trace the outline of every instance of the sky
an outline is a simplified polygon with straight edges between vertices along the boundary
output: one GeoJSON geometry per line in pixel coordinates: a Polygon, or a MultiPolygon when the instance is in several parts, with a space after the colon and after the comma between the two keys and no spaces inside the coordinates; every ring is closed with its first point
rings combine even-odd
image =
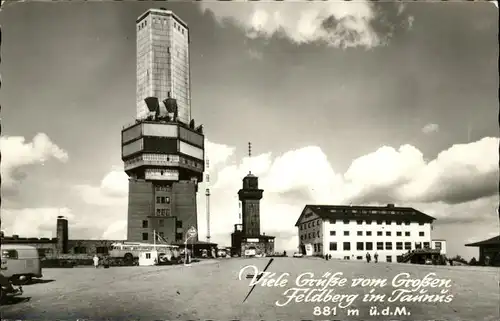
{"type": "MultiPolygon", "coordinates": [[[[298,241],[295,223],[306,204],[396,205],[413,207],[436,218],[433,238],[447,239],[449,255],[478,256],[477,248],[466,248],[463,244],[499,235],[498,209],[499,155],[498,106],[498,9],[490,3],[448,3],[286,2],[272,3],[160,3],[156,2],[58,3],[7,3],[0,14],[2,25],[2,88],[0,95],[2,110],[2,229],[6,235],[16,234],[27,237],[54,237],[57,215],[69,217],[70,238],[125,239],[128,184],[121,159],[121,129],[135,118],[136,57],[135,19],[149,8],[167,7],[189,24],[191,41],[192,115],[196,123],[204,125],[210,181],[199,189],[211,188],[211,241],[229,246],[233,225],[239,222],[237,192],[249,170],[258,175],[265,195],[261,203],[261,231],[276,236],[276,250],[296,251],[298,241]],[[252,141],[252,156],[248,158],[247,143],[252,141]]],[[[205,195],[198,193],[198,220],[200,240],[206,237],[205,195]]]]}

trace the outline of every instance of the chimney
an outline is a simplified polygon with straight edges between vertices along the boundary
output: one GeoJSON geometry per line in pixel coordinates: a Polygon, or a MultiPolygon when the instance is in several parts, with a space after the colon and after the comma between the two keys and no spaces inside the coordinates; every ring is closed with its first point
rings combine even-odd
{"type": "Polygon", "coordinates": [[[57,227],[56,231],[57,245],[57,249],[59,253],[64,254],[68,253],[68,223],[67,219],[62,216],[58,216],[57,219],[57,227]]]}

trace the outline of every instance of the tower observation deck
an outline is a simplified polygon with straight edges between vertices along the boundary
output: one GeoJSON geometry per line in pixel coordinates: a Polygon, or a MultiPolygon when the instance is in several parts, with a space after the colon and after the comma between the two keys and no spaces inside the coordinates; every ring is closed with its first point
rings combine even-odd
{"type": "Polygon", "coordinates": [[[197,229],[197,212],[196,195],[198,188],[198,183],[202,181],[205,164],[204,159],[204,138],[202,126],[195,126],[195,121],[191,119],[189,65],[189,31],[186,24],[170,11],[163,9],[150,9],[137,19],[137,111],[135,123],[122,129],[122,157],[125,171],[129,178],[128,217],[127,240],[137,242],[152,242],[154,237],[159,237],[170,243],[182,241],[187,230],[192,226],[197,229]],[[154,230],[158,236],[153,235],[154,230]]]}

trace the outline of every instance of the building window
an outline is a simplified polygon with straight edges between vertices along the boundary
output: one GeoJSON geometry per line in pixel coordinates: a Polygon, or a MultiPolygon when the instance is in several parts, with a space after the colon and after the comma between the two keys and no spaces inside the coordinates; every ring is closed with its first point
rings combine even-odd
{"type": "Polygon", "coordinates": [[[377,231],[377,236],[382,236],[383,234],[383,232],[381,231],[377,231]]]}
{"type": "Polygon", "coordinates": [[[182,240],[183,237],[182,233],[176,233],[176,240],[182,240]]]}
{"type": "Polygon", "coordinates": [[[392,256],[386,256],[386,262],[391,263],[392,261],[392,256]]]}
{"type": "Polygon", "coordinates": [[[419,225],[422,226],[425,224],[423,222],[419,222],[419,225]]]}
{"type": "Polygon", "coordinates": [[[183,222],[179,220],[177,221],[176,222],[176,228],[182,228],[183,226],[183,222]]]}
{"type": "Polygon", "coordinates": [[[384,224],[383,223],[383,221],[381,220],[377,220],[377,224],[380,225],[384,224]]]}
{"type": "Polygon", "coordinates": [[[384,221],[386,222],[386,225],[390,225],[393,223],[389,220],[384,221]]]}
{"type": "Polygon", "coordinates": [[[403,242],[396,242],[396,250],[403,250],[403,242]]]}
{"type": "Polygon", "coordinates": [[[411,250],[411,242],[405,242],[404,244],[405,250],[411,250]]]}
{"type": "Polygon", "coordinates": [[[392,250],[392,242],[386,242],[385,244],[386,250],[392,250]]]}
{"type": "Polygon", "coordinates": [[[363,235],[362,231],[357,231],[357,236],[362,236],[363,235]]]}
{"type": "Polygon", "coordinates": [[[402,232],[398,231],[397,233],[396,231],[396,236],[402,236],[402,232]]]}
{"type": "Polygon", "coordinates": [[[369,251],[373,250],[373,243],[371,242],[366,242],[365,247],[366,245],[366,250],[369,251]]]}
{"type": "Polygon", "coordinates": [[[15,250],[3,250],[2,253],[2,258],[14,259],[18,259],[18,252],[15,250]]]}
{"type": "Polygon", "coordinates": [[[372,232],[370,231],[366,231],[366,235],[368,236],[372,236],[372,232]]]}
{"type": "Polygon", "coordinates": [[[320,237],[320,233],[321,232],[317,231],[317,237],[320,237]]]}
{"type": "Polygon", "coordinates": [[[357,260],[361,260],[364,258],[361,256],[357,256],[356,258],[357,260]]]}
{"type": "Polygon", "coordinates": [[[439,249],[439,251],[442,247],[442,243],[440,242],[435,242],[435,249],[439,249]]]}
{"type": "Polygon", "coordinates": [[[422,247],[422,246],[421,242],[416,242],[415,245],[415,249],[421,249],[422,247]]]}
{"type": "Polygon", "coordinates": [[[337,243],[335,242],[330,242],[330,246],[329,247],[330,251],[337,251],[337,243]]]}
{"type": "Polygon", "coordinates": [[[391,232],[390,231],[386,231],[386,236],[391,236],[391,232]]]}
{"type": "Polygon", "coordinates": [[[344,260],[350,260],[350,257],[348,256],[344,256],[344,260]]]}
{"type": "Polygon", "coordinates": [[[319,226],[321,222],[321,220],[317,220],[317,225],[319,226]]]}
{"type": "Polygon", "coordinates": [[[421,237],[425,236],[425,233],[423,232],[419,232],[419,236],[421,237]]]}
{"type": "Polygon", "coordinates": [[[351,246],[350,242],[343,242],[343,250],[345,251],[349,251],[351,250],[351,246]]]}
{"type": "Polygon", "coordinates": [[[358,225],[362,225],[363,220],[362,222],[362,220],[358,220],[356,221],[358,225]]]}
{"type": "Polygon", "coordinates": [[[405,236],[410,236],[410,232],[408,230],[406,233],[405,231],[405,236]]]}
{"type": "Polygon", "coordinates": [[[299,225],[299,230],[302,230],[302,225],[299,225]]]}
{"type": "Polygon", "coordinates": [[[349,236],[349,231],[344,231],[344,236],[349,236]]]}
{"type": "Polygon", "coordinates": [[[335,236],[336,235],[336,231],[330,231],[330,236],[335,236]]]}
{"type": "Polygon", "coordinates": [[[108,247],[96,247],[96,253],[99,254],[108,254],[108,247]]]}
{"type": "Polygon", "coordinates": [[[148,239],[148,233],[142,233],[142,239],[143,241],[147,241],[148,239]]]}
{"type": "Polygon", "coordinates": [[[424,248],[430,248],[430,246],[429,242],[424,242],[423,244],[424,248]]]}
{"type": "Polygon", "coordinates": [[[144,228],[148,228],[148,221],[147,220],[143,220],[142,223],[142,227],[144,228]]]}
{"type": "Polygon", "coordinates": [[[315,225],[315,221],[312,221],[311,223],[313,228],[315,225]]]}
{"type": "Polygon", "coordinates": [[[309,229],[311,227],[311,223],[309,222],[307,226],[308,226],[309,229]]]}
{"type": "Polygon", "coordinates": [[[350,221],[348,220],[343,220],[344,225],[345,224],[349,224],[350,221]]]}
{"type": "Polygon", "coordinates": [[[301,234],[300,239],[303,240],[303,235],[302,236],[301,234]]]}
{"type": "Polygon", "coordinates": [[[371,225],[372,224],[372,220],[366,220],[366,223],[367,225],[371,225]]]}
{"type": "Polygon", "coordinates": [[[159,216],[161,215],[161,209],[156,209],[156,215],[159,216]]]}
{"type": "Polygon", "coordinates": [[[410,222],[409,221],[405,221],[405,225],[410,225],[410,222]]]}
{"type": "Polygon", "coordinates": [[[336,222],[336,220],[329,220],[330,224],[335,224],[336,222]]]}
{"type": "Polygon", "coordinates": [[[164,221],[165,220],[161,219],[159,221],[159,227],[163,227],[164,225],[164,221]]]}
{"type": "Polygon", "coordinates": [[[377,242],[377,250],[383,250],[384,249],[383,244],[383,242],[377,242]]]}
{"type": "Polygon", "coordinates": [[[397,221],[396,224],[398,225],[402,225],[402,222],[401,221],[397,221]]]}
{"type": "Polygon", "coordinates": [[[86,247],[85,247],[78,246],[74,248],[74,254],[86,254],[87,252],[87,251],[86,247]]]}
{"type": "Polygon", "coordinates": [[[364,249],[364,243],[362,242],[357,242],[356,245],[356,249],[359,251],[363,251],[364,249]]]}

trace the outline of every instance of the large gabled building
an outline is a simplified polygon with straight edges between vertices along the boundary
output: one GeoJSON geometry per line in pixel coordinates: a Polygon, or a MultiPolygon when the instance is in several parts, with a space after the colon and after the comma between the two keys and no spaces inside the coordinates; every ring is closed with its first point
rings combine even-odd
{"type": "Polygon", "coordinates": [[[379,257],[379,261],[396,262],[406,252],[425,248],[440,249],[441,254],[446,254],[446,240],[432,240],[432,224],[435,218],[409,207],[397,207],[392,204],[385,206],[353,206],[331,205],[306,205],[296,223],[299,237],[299,248],[304,254],[309,247],[313,255],[331,255],[334,259],[363,260],[367,252],[373,257],[376,252],[379,257]]]}

